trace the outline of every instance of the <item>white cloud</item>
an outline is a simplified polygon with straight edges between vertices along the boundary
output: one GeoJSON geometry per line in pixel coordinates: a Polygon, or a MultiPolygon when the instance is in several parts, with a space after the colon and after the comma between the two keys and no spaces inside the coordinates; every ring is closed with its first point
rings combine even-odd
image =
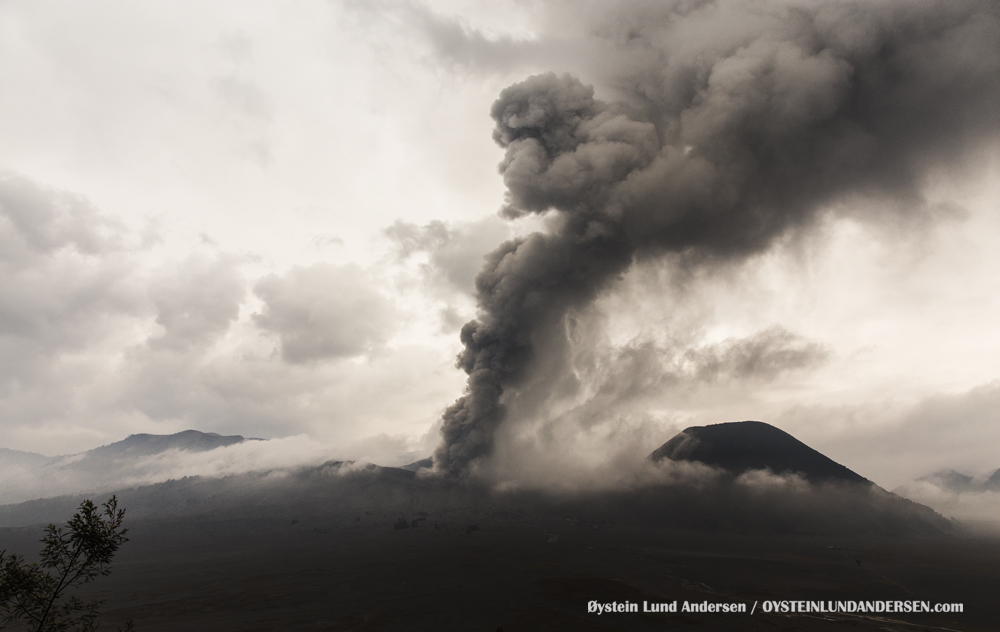
{"type": "MultiPolygon", "coordinates": [[[[0,182],[0,234],[9,247],[0,256],[0,412],[5,418],[0,444],[49,454],[73,452],[116,440],[131,432],[171,433],[188,428],[276,438],[303,433],[340,446],[379,436],[398,437],[387,444],[403,450],[403,444],[423,436],[460,381],[451,366],[452,348],[433,348],[412,325],[390,348],[385,345],[399,330],[403,312],[379,288],[379,278],[357,265],[314,264],[254,278],[253,257],[228,255],[208,244],[177,260],[77,196],[46,189],[21,177],[7,176],[0,182]]],[[[371,451],[372,456],[392,460],[387,447],[371,451]]]]}
{"type": "Polygon", "coordinates": [[[254,291],[264,303],[263,310],[252,318],[260,328],[279,336],[282,357],[293,364],[325,359],[357,356],[381,345],[393,333],[396,317],[394,305],[373,287],[373,282],[358,265],[334,266],[327,264],[317,264],[307,267],[294,267],[283,276],[269,275],[255,283],[254,291]]]}
{"type": "Polygon", "coordinates": [[[236,320],[245,294],[245,281],[238,268],[238,262],[230,257],[220,257],[210,261],[196,256],[153,274],[148,283],[148,291],[157,313],[155,322],[164,329],[164,334],[149,339],[152,346],[180,349],[195,346],[208,346],[236,320]]]}
{"type": "MultiPolygon", "coordinates": [[[[458,327],[475,312],[469,293],[483,254],[517,229],[492,217],[504,200],[488,109],[502,88],[532,72],[575,70],[603,96],[622,92],[621,54],[612,42],[642,24],[642,10],[623,23],[621,5],[596,3],[334,2],[108,3],[42,2],[0,4],[0,167],[19,173],[0,180],[0,445],[54,454],[78,451],[140,432],[169,433],[187,428],[272,437],[298,435],[361,456],[412,452],[462,390],[464,376],[453,367],[458,327]]],[[[1000,275],[997,153],[962,174],[931,174],[921,188],[931,203],[967,211],[919,225],[859,225],[849,207],[833,209],[813,236],[783,245],[734,270],[681,274],[650,261],[639,262],[581,321],[577,335],[601,338],[604,357],[575,359],[584,369],[554,393],[553,419],[578,416],[537,439],[544,445],[566,439],[557,461],[577,471],[658,445],[683,425],[750,418],[773,421],[856,470],[886,484],[922,474],[922,464],[990,466],[992,385],[1000,375],[1000,275]],[[598,420],[586,400],[601,396],[618,408],[598,420]],[[619,389],[599,390],[615,371],[632,376],[619,389]],[[593,426],[569,442],[584,416],[593,426]]],[[[695,21],[670,44],[681,51],[703,43],[707,26],[695,21]]],[[[734,18],[712,36],[728,47],[752,27],[734,18]]]]}

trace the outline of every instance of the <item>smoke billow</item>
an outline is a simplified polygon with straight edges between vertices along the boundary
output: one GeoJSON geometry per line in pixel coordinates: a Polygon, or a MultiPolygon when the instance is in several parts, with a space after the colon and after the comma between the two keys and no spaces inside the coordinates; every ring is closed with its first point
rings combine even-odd
{"type": "Polygon", "coordinates": [[[995,141],[1000,124],[1000,4],[983,1],[949,2],[925,0],[884,2],[667,3],[652,7],[640,3],[609,11],[595,36],[611,40],[616,55],[602,63],[618,100],[601,102],[593,89],[570,75],[542,74],[504,89],[490,111],[496,122],[494,140],[507,151],[499,167],[508,190],[503,215],[552,214],[552,230],[507,242],[488,255],[476,282],[480,317],[464,326],[458,365],[469,375],[467,392],[446,411],[436,467],[453,475],[466,475],[493,450],[495,434],[505,418],[505,402],[545,367],[557,371],[567,345],[565,318],[589,305],[637,261],[671,253],[681,265],[734,264],[768,248],[778,237],[807,230],[823,212],[847,201],[866,199],[872,212],[920,216],[929,212],[920,190],[933,170],[953,167],[995,141]]]}

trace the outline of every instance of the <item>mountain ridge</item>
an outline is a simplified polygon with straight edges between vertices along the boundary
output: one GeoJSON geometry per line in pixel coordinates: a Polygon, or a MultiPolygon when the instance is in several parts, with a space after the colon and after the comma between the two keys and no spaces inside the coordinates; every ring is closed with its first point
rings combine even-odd
{"type": "Polygon", "coordinates": [[[155,454],[171,449],[178,449],[183,451],[200,452],[243,442],[247,440],[242,435],[234,435],[224,436],[217,433],[189,429],[169,435],[160,435],[143,433],[131,434],[122,440],[86,451],[80,454],[94,457],[109,456],[147,456],[155,454]]]}
{"type": "Polygon", "coordinates": [[[686,428],[651,453],[647,458],[655,462],[667,459],[674,461],[694,461],[725,470],[737,476],[751,470],[769,470],[776,474],[799,473],[812,483],[836,481],[872,485],[872,482],[819,452],[787,433],[767,423],[758,421],[739,421],[686,428]]]}

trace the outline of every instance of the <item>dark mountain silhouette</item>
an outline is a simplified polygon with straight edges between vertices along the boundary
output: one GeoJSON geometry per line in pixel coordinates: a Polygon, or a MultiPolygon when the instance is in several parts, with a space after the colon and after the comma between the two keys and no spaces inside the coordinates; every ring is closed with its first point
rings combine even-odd
{"type": "Polygon", "coordinates": [[[124,440],[96,448],[75,456],[56,460],[49,466],[82,471],[109,472],[118,467],[124,467],[129,461],[138,457],[151,456],[171,450],[194,452],[202,452],[244,442],[245,438],[239,435],[223,436],[216,433],[207,433],[194,430],[187,430],[170,435],[136,434],[130,435],[124,440]]]}
{"type": "MultiPolygon", "coordinates": [[[[895,535],[911,533],[930,534],[950,531],[950,523],[928,508],[870,485],[825,486],[806,489],[771,489],[753,495],[732,481],[718,480],[705,485],[653,485],[636,489],[551,495],[540,491],[498,492],[486,485],[444,477],[421,477],[411,470],[362,463],[331,461],[320,466],[299,468],[288,471],[263,471],[220,477],[192,477],[114,491],[135,520],[295,520],[308,522],[320,517],[330,524],[391,527],[402,516],[432,530],[435,523],[486,528],[524,526],[547,520],[576,525],[631,525],[636,527],[681,529],[708,532],[895,535]]],[[[64,521],[87,495],[73,495],[0,506],[0,527],[15,527],[64,521]]]]}
{"type": "Polygon", "coordinates": [[[246,438],[239,435],[223,436],[216,433],[208,433],[195,430],[186,430],[172,435],[136,434],[129,435],[126,439],[76,454],[50,457],[39,454],[4,448],[0,448],[0,465],[15,465],[27,468],[43,467],[50,464],[59,467],[70,465],[77,465],[92,460],[118,459],[154,455],[172,449],[194,452],[206,451],[226,446],[260,439],[246,438]]]}
{"type": "Polygon", "coordinates": [[[801,442],[789,434],[769,424],[757,421],[742,421],[687,428],[649,455],[651,460],[695,461],[726,470],[736,475],[752,470],[769,470],[777,474],[798,472],[811,482],[847,482],[871,485],[870,481],[801,442]]]}
{"type": "Polygon", "coordinates": [[[992,473],[992,475],[984,482],[984,487],[990,490],[1000,490],[1000,469],[998,469],[992,473]]]}
{"type": "Polygon", "coordinates": [[[402,469],[415,472],[421,469],[429,468],[433,467],[433,457],[428,457],[403,466],[400,468],[402,469]]]}
{"type": "MultiPolygon", "coordinates": [[[[943,469],[915,479],[914,483],[928,483],[943,491],[955,494],[966,492],[979,493],[990,491],[1000,491],[1000,470],[993,471],[990,476],[986,478],[964,474],[953,469],[943,469]]],[[[907,494],[912,493],[915,488],[912,484],[905,484],[897,488],[907,494]]]]}
{"type": "Polygon", "coordinates": [[[0,467],[14,466],[29,469],[42,466],[52,461],[55,457],[49,457],[39,454],[4,448],[0,448],[0,467]]]}
{"type": "Polygon", "coordinates": [[[245,438],[239,435],[223,436],[216,433],[207,433],[194,430],[188,430],[170,435],[136,434],[130,435],[125,439],[111,444],[93,449],[85,453],[90,458],[146,456],[157,454],[170,449],[176,449],[185,451],[200,452],[244,442],[245,438]]]}
{"type": "MultiPolygon", "coordinates": [[[[329,461],[318,466],[302,467],[287,471],[265,470],[221,477],[193,476],[147,485],[110,490],[104,495],[116,494],[133,519],[169,519],[209,515],[216,517],[246,519],[290,515],[300,517],[311,515],[341,516],[351,522],[360,517],[367,521],[392,516],[394,520],[400,512],[417,516],[418,512],[445,507],[470,507],[484,496],[480,488],[460,487],[447,480],[422,480],[411,470],[350,461],[329,461]]],[[[84,498],[91,498],[93,494],[74,494],[0,506],[0,528],[65,521],[84,498]]]]}
{"type": "Polygon", "coordinates": [[[76,454],[47,457],[42,455],[0,448],[0,471],[3,475],[5,486],[0,488],[0,502],[11,502],[56,496],[61,493],[91,491],[107,491],[120,488],[130,482],[164,480],[172,465],[181,462],[176,457],[186,454],[201,453],[254,440],[237,435],[226,436],[192,430],[168,435],[140,434],[130,435],[123,440],[76,454]]]}
{"type": "Polygon", "coordinates": [[[1000,470],[985,474],[979,472],[970,474],[952,469],[943,469],[907,482],[893,489],[893,493],[927,505],[944,514],[967,524],[970,528],[995,533],[999,524],[996,511],[997,496],[1000,492],[1000,470]]]}
{"type": "Polygon", "coordinates": [[[978,487],[973,477],[963,474],[952,469],[946,469],[915,479],[919,482],[929,482],[944,490],[955,492],[971,491],[978,487]]]}
{"type": "Polygon", "coordinates": [[[632,525],[643,528],[676,528],[703,531],[824,534],[863,533],[875,534],[938,533],[949,530],[949,523],[928,508],[884,491],[768,424],[747,422],[688,429],[655,453],[652,458],[693,458],[734,471],[768,467],[777,472],[798,471],[812,479],[850,484],[749,489],[725,476],[696,486],[666,481],[639,488],[552,494],[540,490],[496,491],[485,481],[462,481],[440,476],[418,477],[416,471],[433,464],[429,458],[398,468],[355,462],[330,461],[322,465],[249,472],[221,477],[198,476],[152,484],[122,485],[132,467],[165,450],[208,450],[240,442],[244,439],[190,431],[169,436],[139,435],[42,468],[72,474],[80,482],[77,494],[0,506],[0,526],[21,526],[65,520],[86,496],[115,493],[136,520],[210,519],[215,520],[274,520],[277,515],[301,522],[312,516],[341,525],[393,525],[404,515],[409,523],[432,528],[435,523],[467,526],[552,520],[591,525],[632,525]]]}

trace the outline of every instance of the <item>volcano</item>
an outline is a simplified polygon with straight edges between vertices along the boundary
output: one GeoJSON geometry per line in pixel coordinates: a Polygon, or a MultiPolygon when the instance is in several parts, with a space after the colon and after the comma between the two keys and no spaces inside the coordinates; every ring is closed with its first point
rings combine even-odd
{"type": "Polygon", "coordinates": [[[870,481],[798,440],[791,435],[769,424],[757,421],[742,421],[686,428],[648,456],[655,463],[667,458],[674,461],[697,461],[738,475],[751,470],[769,470],[775,474],[798,473],[812,483],[843,482],[872,485],[870,481]]]}

